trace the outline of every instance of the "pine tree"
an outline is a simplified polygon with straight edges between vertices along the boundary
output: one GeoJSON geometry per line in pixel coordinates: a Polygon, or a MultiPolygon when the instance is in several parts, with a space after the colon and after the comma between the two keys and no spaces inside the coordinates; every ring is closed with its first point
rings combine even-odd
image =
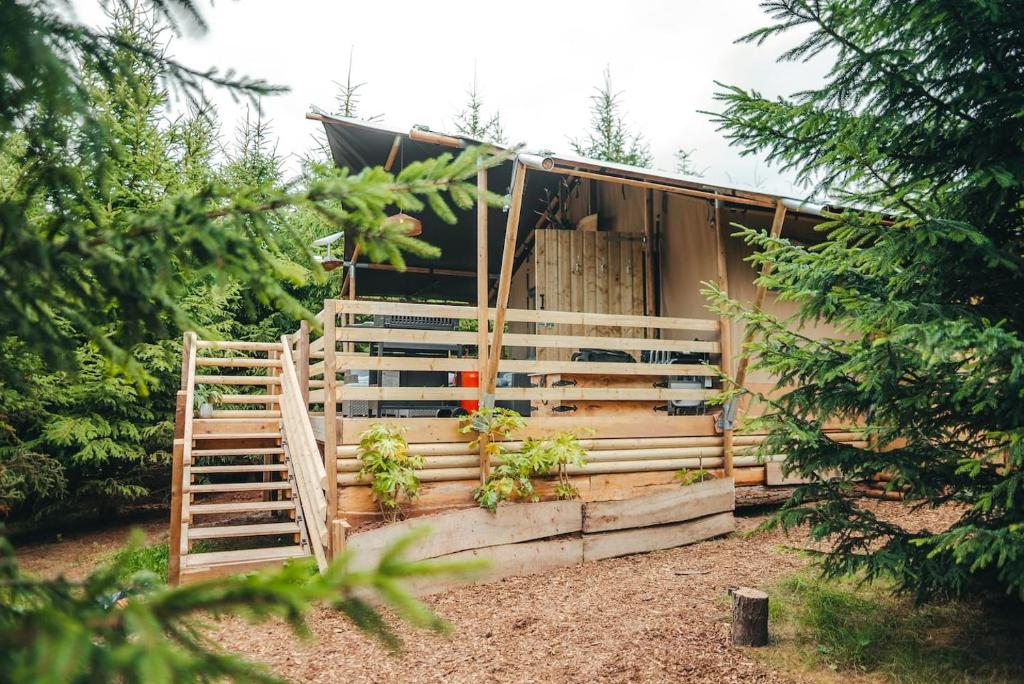
{"type": "Polygon", "coordinates": [[[680,174],[699,178],[704,176],[704,170],[698,169],[694,163],[693,158],[693,154],[694,150],[690,149],[679,148],[675,154],[676,162],[675,171],[680,174]]]}
{"type": "Polygon", "coordinates": [[[475,71],[471,88],[466,91],[467,101],[463,108],[456,116],[454,123],[457,132],[471,139],[503,146],[507,141],[504,134],[500,113],[496,111],[488,117],[484,112],[484,103],[478,85],[475,71]]]}
{"type": "MultiPolygon", "coordinates": [[[[122,371],[144,384],[145,368],[128,352],[132,345],[152,335],[175,337],[180,328],[194,327],[197,321],[179,304],[188,289],[185,274],[237,281],[246,300],[270,302],[291,316],[313,318],[287,291],[283,284],[302,278],[302,266],[284,257],[285,246],[299,241],[288,228],[274,232],[269,218],[302,206],[322,212],[346,228],[368,257],[404,265],[402,253],[432,254],[437,251],[397,229],[381,230],[389,206],[416,212],[428,206],[446,221],[456,220],[449,202],[468,208],[474,197],[470,180],[482,151],[471,149],[455,160],[449,155],[407,166],[398,176],[374,168],[355,173],[337,170],[299,190],[235,189],[215,180],[197,191],[171,194],[150,210],[124,214],[116,226],[94,210],[105,205],[113,189],[109,173],[118,153],[117,137],[106,121],[95,115],[91,95],[95,85],[83,80],[83,64],[96,64],[94,75],[111,87],[120,78],[134,87],[139,61],[160,73],[161,80],[186,98],[201,101],[203,84],[225,87],[244,97],[266,95],[280,90],[263,82],[188,69],[154,46],[126,45],[115,35],[72,22],[60,8],[44,3],[3,3],[0,18],[10,42],[0,54],[0,79],[8,85],[0,92],[0,150],[15,138],[21,139],[33,158],[0,201],[0,327],[37,347],[48,363],[72,368],[76,355],[65,343],[67,324],[90,339],[122,371]],[[111,310],[120,315],[114,332],[102,329],[111,310]],[[175,263],[179,268],[159,268],[160,263],[175,263]]],[[[201,16],[190,0],[138,4],[175,27],[179,9],[201,24],[201,16]]],[[[310,265],[313,257],[306,249],[303,260],[310,265]]]]}
{"type": "MultiPolygon", "coordinates": [[[[227,320],[225,303],[211,293],[271,304],[295,317],[310,314],[285,288],[302,282],[302,262],[317,270],[304,243],[285,218],[297,212],[319,212],[347,229],[369,258],[402,264],[402,253],[432,254],[434,248],[382,224],[389,206],[420,212],[428,204],[444,221],[455,222],[449,201],[465,209],[473,204],[478,163],[496,163],[478,149],[408,165],[397,177],[378,169],[326,172],[300,189],[263,184],[235,187],[209,168],[215,129],[202,102],[201,87],[213,83],[243,96],[268,94],[279,90],[262,82],[188,69],[145,38],[147,29],[165,24],[175,30],[182,15],[204,29],[203,18],[191,0],[156,2],[113,3],[114,29],[91,29],[73,21],[60,3],[0,3],[5,48],[0,54],[0,351],[0,509],[67,490],[68,461],[32,452],[39,445],[62,449],[85,470],[104,461],[142,466],[153,453],[139,421],[159,432],[159,405],[146,403],[164,387],[162,378],[178,369],[173,340],[184,327],[215,333],[227,320]],[[156,82],[176,90],[194,105],[184,120],[166,128],[158,115],[167,94],[156,82]]],[[[99,570],[80,583],[32,578],[18,570],[10,544],[0,535],[0,669],[6,682],[170,681],[273,681],[269,675],[206,641],[193,619],[208,614],[240,613],[254,619],[279,615],[304,634],[304,616],[314,601],[328,602],[358,626],[394,646],[397,640],[366,595],[375,595],[404,619],[431,629],[443,626],[431,612],[400,589],[400,580],[440,569],[402,562],[400,543],[371,571],[350,574],[342,557],[323,576],[302,562],[278,572],[230,577],[172,589],[155,586],[152,575],[138,574],[123,580],[121,567],[99,570]]]]}
{"type": "Polygon", "coordinates": [[[778,377],[779,396],[767,401],[768,413],[752,425],[770,432],[761,453],[787,453],[785,468],[804,474],[840,472],[838,480],[801,487],[774,522],[788,526],[807,523],[813,536],[835,542],[822,567],[830,575],[862,571],[867,578],[894,577],[898,587],[919,597],[995,590],[1024,597],[1024,274],[1024,155],[1019,114],[1024,110],[1024,55],[1019,46],[1024,7],[1016,3],[988,2],[861,0],[821,3],[810,0],[775,0],[764,3],[775,23],[746,37],[756,43],[795,29],[804,37],[782,59],[834,58],[825,85],[787,98],[769,99],[734,86],[719,93],[724,108],[716,119],[744,153],[764,155],[849,210],[829,214],[822,244],[813,247],[744,230],[742,235],[759,250],[753,265],[773,268],[760,282],[800,307],[795,321],[784,321],[715,296],[720,306],[745,320],[757,335],[750,349],[755,367],[778,377]],[[964,514],[948,530],[916,530],[879,517],[848,495],[853,483],[879,473],[890,474],[889,488],[917,506],[963,503],[964,514]],[[826,422],[861,420],[871,449],[833,443],[821,429],[826,422]],[[838,333],[816,340],[790,328],[802,321],[830,323],[838,333]]]}
{"type": "Polygon", "coordinates": [[[585,139],[575,139],[570,142],[575,153],[585,157],[646,168],[652,167],[653,158],[648,145],[641,134],[633,134],[629,130],[622,112],[621,91],[616,92],[612,85],[610,68],[605,68],[603,85],[595,88],[596,94],[591,97],[591,123],[585,139]]]}
{"type": "Polygon", "coordinates": [[[360,111],[361,89],[368,85],[365,81],[357,83],[353,81],[354,47],[351,47],[345,83],[336,83],[338,88],[337,99],[338,106],[336,112],[339,116],[371,122],[379,120],[383,117],[378,114],[363,118],[360,111]]]}

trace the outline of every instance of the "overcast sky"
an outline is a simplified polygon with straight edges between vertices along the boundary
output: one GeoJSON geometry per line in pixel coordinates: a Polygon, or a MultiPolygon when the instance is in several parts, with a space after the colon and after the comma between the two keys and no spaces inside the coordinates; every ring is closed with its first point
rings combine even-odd
{"type": "MultiPolygon", "coordinates": [[[[463,105],[475,70],[487,109],[500,111],[509,141],[526,143],[530,148],[569,152],[569,136],[580,136],[589,122],[589,99],[607,64],[622,98],[629,124],[650,143],[658,168],[673,170],[675,149],[693,149],[695,162],[712,179],[789,194],[801,194],[788,180],[755,158],[741,158],[700,110],[714,109],[715,80],[756,89],[768,95],[783,95],[821,82],[824,64],[779,64],[774,58],[797,39],[790,35],[761,46],[734,44],[736,38],[769,22],[755,0],[595,1],[584,2],[519,0],[515,2],[453,1],[352,2],[345,0],[248,0],[204,6],[210,31],[173,40],[171,54],[192,67],[228,69],[290,87],[290,93],[263,99],[263,107],[279,140],[279,153],[294,158],[309,150],[316,123],[303,118],[312,105],[334,112],[338,81],[344,81],[351,50],[354,54],[353,77],[363,83],[360,115],[383,114],[383,123],[404,130],[417,123],[442,131],[454,130],[453,118],[463,105]]],[[[223,93],[210,92],[225,122],[235,122],[245,109],[223,93]]],[[[82,19],[94,19],[93,11],[79,4],[82,19]]]]}

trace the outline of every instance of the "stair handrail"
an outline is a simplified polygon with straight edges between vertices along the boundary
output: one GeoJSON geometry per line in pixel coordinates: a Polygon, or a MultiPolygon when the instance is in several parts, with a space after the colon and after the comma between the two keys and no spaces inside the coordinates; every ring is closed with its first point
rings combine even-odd
{"type": "Polygon", "coordinates": [[[303,398],[292,356],[291,345],[286,334],[281,337],[282,350],[281,417],[285,449],[290,462],[303,513],[303,523],[307,531],[311,546],[321,572],[326,568],[328,532],[327,527],[328,501],[325,493],[326,473],[317,442],[309,419],[308,408],[303,398]]]}
{"type": "Polygon", "coordinates": [[[184,400],[177,402],[176,409],[175,444],[173,449],[172,468],[171,518],[169,546],[169,583],[173,585],[179,582],[181,557],[188,554],[188,522],[190,518],[190,488],[192,457],[193,425],[195,402],[195,381],[197,362],[197,335],[193,332],[186,332],[183,336],[182,378],[179,396],[184,400]]]}

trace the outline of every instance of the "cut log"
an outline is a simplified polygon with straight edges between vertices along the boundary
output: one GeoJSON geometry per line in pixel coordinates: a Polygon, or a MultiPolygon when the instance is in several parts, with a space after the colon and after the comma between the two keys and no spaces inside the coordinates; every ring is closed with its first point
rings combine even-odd
{"type": "Polygon", "coordinates": [[[732,591],[732,621],[731,628],[732,644],[739,646],[764,646],[768,644],[768,633],[769,597],[765,592],[750,588],[741,587],[732,591]]]}

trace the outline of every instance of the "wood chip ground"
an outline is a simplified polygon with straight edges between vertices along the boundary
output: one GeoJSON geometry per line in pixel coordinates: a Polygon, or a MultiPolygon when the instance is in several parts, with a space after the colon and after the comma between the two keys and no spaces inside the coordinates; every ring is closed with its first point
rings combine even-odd
{"type": "MultiPolygon", "coordinates": [[[[746,651],[729,645],[729,586],[762,587],[803,567],[805,556],[786,547],[807,546],[802,535],[774,533],[745,537],[742,532],[753,528],[764,517],[740,517],[738,534],[681,548],[563,568],[533,577],[513,578],[482,586],[464,586],[427,599],[429,606],[453,625],[450,635],[433,634],[395,623],[406,649],[396,657],[328,608],[315,608],[311,615],[312,639],[299,641],[282,623],[251,625],[238,618],[227,618],[210,624],[210,636],[227,648],[268,665],[275,674],[297,682],[792,682],[790,674],[773,671],[746,651]]],[[[868,502],[868,506],[911,527],[942,529],[956,517],[955,510],[911,512],[896,502],[868,502]]],[[[35,547],[25,554],[30,566],[52,571],[60,562],[48,557],[44,547],[35,547]]],[[[63,545],[50,545],[51,555],[59,554],[63,545]]],[[[81,542],[72,546],[80,553],[81,542]]]]}

